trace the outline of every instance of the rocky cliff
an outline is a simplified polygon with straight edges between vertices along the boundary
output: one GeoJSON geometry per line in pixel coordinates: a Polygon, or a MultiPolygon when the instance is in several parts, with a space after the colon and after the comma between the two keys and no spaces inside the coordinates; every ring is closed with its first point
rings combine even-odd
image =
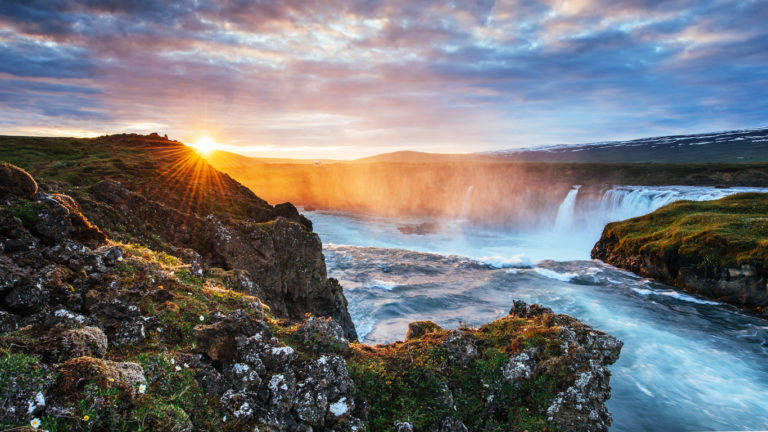
{"type": "MultiPolygon", "coordinates": [[[[135,187],[137,179],[99,176],[77,187],[53,177],[39,186],[29,174],[11,165],[2,165],[0,185],[0,428],[30,427],[51,430],[210,430],[327,431],[608,430],[611,418],[604,404],[610,394],[608,365],[617,360],[622,343],[567,316],[517,302],[508,316],[477,329],[444,330],[431,323],[413,323],[405,342],[373,347],[356,344],[340,286],[326,278],[319,241],[290,205],[272,207],[261,203],[229,204],[235,217],[216,210],[214,200],[205,201],[206,191],[193,192],[205,202],[185,205],[173,191],[163,191],[168,199],[152,199],[153,193],[135,187]]],[[[245,193],[231,187],[227,193],[245,193]]]]}
{"type": "Polygon", "coordinates": [[[307,313],[332,317],[343,326],[347,338],[354,340],[357,336],[346,306],[347,302],[338,283],[327,277],[320,239],[312,230],[312,224],[289,203],[272,206],[232,179],[213,168],[193,150],[181,143],[154,136],[117,135],[91,140],[68,140],[61,142],[39,139],[17,141],[3,149],[3,155],[13,161],[23,162],[23,167],[42,176],[42,189],[49,193],[69,194],[78,202],[84,215],[113,238],[128,242],[135,242],[198,262],[199,277],[206,271],[225,273],[237,289],[260,298],[278,316],[293,319],[300,319],[307,313]]]}
{"type": "Polygon", "coordinates": [[[677,202],[664,207],[648,215],[607,225],[600,239],[592,250],[591,256],[602,261],[710,298],[765,313],[768,305],[768,221],[768,194],[749,193],[735,195],[712,202],[677,202]]]}

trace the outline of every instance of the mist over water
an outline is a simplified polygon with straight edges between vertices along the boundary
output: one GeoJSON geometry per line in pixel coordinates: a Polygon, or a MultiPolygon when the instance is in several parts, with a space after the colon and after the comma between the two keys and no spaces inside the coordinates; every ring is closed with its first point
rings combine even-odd
{"type": "Polygon", "coordinates": [[[500,266],[527,261],[534,262],[547,259],[562,261],[567,260],[589,259],[591,250],[607,223],[647,214],[676,200],[711,200],[742,192],[768,192],[768,188],[749,188],[745,187],[721,189],[712,187],[680,186],[614,186],[595,193],[584,193],[582,186],[575,185],[550,206],[521,220],[517,219],[519,214],[510,215],[516,222],[497,227],[474,223],[466,214],[479,214],[483,209],[473,205],[472,197],[477,191],[472,185],[465,190],[460,216],[456,219],[443,219],[418,217],[394,219],[390,216],[383,216],[324,211],[307,213],[318,228],[324,243],[408,249],[418,251],[461,255],[500,266]],[[430,222],[438,229],[423,235],[403,234],[398,228],[406,225],[430,222]]]}
{"type": "MultiPolygon", "coordinates": [[[[453,220],[430,220],[440,228],[421,235],[406,235],[397,227],[426,222],[421,218],[394,220],[390,217],[365,216],[328,212],[307,213],[324,243],[329,275],[338,278],[344,287],[351,313],[363,342],[382,343],[403,339],[409,321],[430,319],[447,328],[456,328],[460,321],[477,326],[507,314],[514,298],[544,305],[557,312],[571,314],[584,322],[616,336],[625,343],[619,362],[611,367],[613,393],[608,405],[614,417],[613,431],[730,430],[768,429],[768,320],[740,313],[737,309],[656,283],[597,261],[586,260],[605,223],[644,214],[678,199],[710,200],[738,192],[768,190],[752,188],[652,187],[618,186],[591,194],[576,186],[563,193],[560,203],[527,222],[504,229],[480,228],[464,217],[453,220]]],[[[472,197],[476,191],[471,188],[465,191],[460,215],[473,212],[472,197]]]]}

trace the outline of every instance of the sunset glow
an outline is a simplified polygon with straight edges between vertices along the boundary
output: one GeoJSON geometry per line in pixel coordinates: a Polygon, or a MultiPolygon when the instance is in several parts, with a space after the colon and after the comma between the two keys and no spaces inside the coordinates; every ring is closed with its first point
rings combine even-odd
{"type": "Polygon", "coordinates": [[[203,155],[207,155],[218,148],[219,144],[209,137],[205,136],[202,136],[195,141],[191,146],[197,150],[197,151],[203,155]]]}

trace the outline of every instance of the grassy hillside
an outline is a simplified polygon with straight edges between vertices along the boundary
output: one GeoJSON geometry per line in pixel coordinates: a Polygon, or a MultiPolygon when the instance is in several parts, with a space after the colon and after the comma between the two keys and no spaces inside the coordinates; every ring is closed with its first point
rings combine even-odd
{"type": "Polygon", "coordinates": [[[702,202],[682,201],[670,204],[648,215],[606,225],[603,236],[619,239],[613,252],[628,255],[647,253],[674,253],[681,256],[700,257],[702,265],[710,267],[732,267],[744,265],[768,266],[768,194],[749,193],[733,195],[719,200],[702,202]]]}
{"type": "Polygon", "coordinates": [[[105,179],[120,181],[130,190],[139,192],[148,198],[202,215],[213,214],[243,217],[267,210],[269,206],[244,187],[211,166],[192,149],[177,141],[171,141],[159,136],[143,136],[132,134],[122,134],[89,139],[0,136],[0,154],[3,160],[23,168],[43,182],[58,181],[70,186],[88,186],[105,179]]]}

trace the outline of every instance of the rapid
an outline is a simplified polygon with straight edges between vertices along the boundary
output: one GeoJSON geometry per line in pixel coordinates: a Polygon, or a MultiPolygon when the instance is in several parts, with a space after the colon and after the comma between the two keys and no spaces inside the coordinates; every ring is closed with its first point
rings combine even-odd
{"type": "Polygon", "coordinates": [[[768,429],[768,320],[741,312],[734,307],[692,295],[588,258],[606,223],[645,214],[676,200],[709,200],[740,192],[768,190],[755,188],[742,188],[613,186],[594,196],[580,196],[580,186],[574,185],[557,207],[536,216],[529,224],[505,228],[478,227],[462,216],[472,209],[473,186],[467,187],[458,220],[396,220],[384,217],[323,211],[307,212],[323,242],[329,276],[339,279],[349,301],[349,309],[363,343],[385,343],[403,338],[408,322],[428,319],[450,329],[462,324],[478,326],[506,314],[515,299],[541,304],[559,313],[565,313],[621,339],[625,344],[618,362],[612,366],[612,397],[607,404],[614,417],[612,431],[733,430],[768,429]]]}

